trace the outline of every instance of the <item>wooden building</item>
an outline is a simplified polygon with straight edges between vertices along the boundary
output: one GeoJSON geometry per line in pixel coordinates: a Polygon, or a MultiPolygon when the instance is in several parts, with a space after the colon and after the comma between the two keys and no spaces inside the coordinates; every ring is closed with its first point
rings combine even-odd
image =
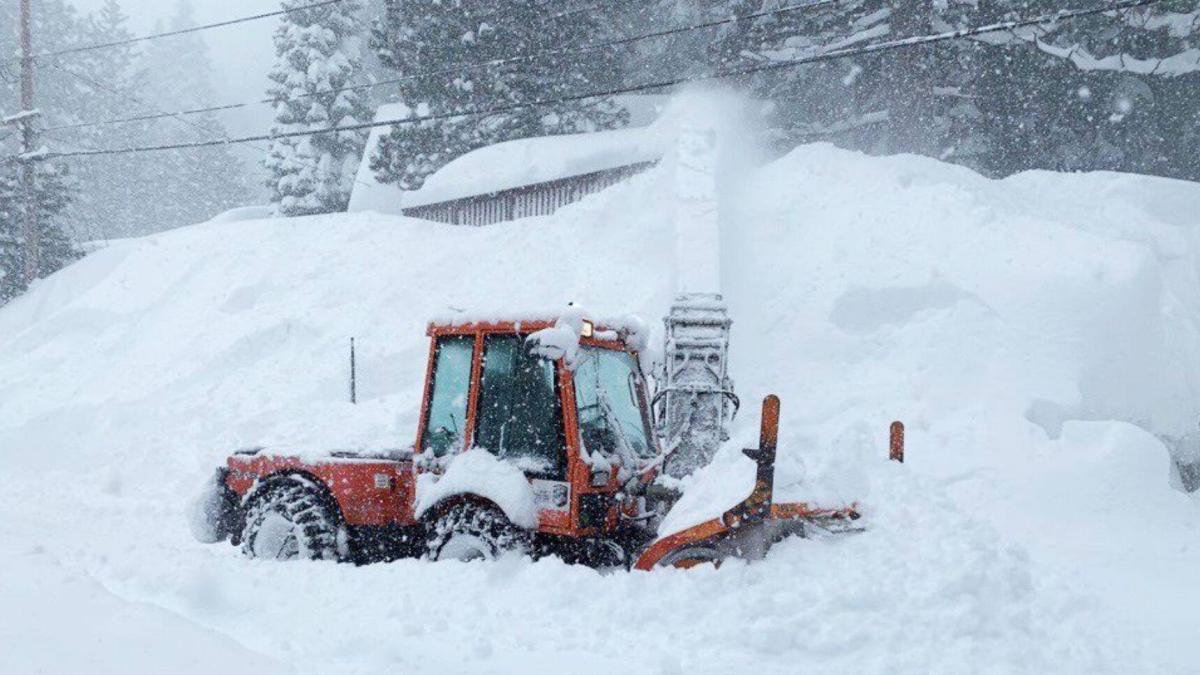
{"type": "MultiPolygon", "coordinates": [[[[534,216],[548,215],[562,207],[622,181],[655,165],[662,156],[661,140],[650,126],[607,131],[518,139],[480,148],[459,156],[428,177],[420,189],[405,192],[392,185],[381,184],[370,169],[368,161],[383,130],[373,129],[351,199],[350,210],[392,213],[449,224],[480,226],[534,216]]],[[[387,105],[378,112],[381,118],[403,117],[402,111],[387,105]]]]}
{"type": "Polygon", "coordinates": [[[493,192],[415,206],[405,206],[402,210],[404,215],[449,224],[482,226],[527,217],[551,214],[560,207],[611,186],[654,165],[655,161],[640,163],[525,185],[493,192]]]}

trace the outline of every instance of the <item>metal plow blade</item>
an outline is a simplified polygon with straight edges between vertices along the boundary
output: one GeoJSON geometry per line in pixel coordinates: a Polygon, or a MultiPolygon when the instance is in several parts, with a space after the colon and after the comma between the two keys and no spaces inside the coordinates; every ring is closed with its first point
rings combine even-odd
{"type": "MultiPolygon", "coordinates": [[[[703,564],[719,565],[725,558],[735,557],[750,560],[762,559],[773,544],[788,536],[819,537],[862,532],[865,528],[861,525],[857,504],[832,508],[817,507],[804,503],[773,503],[774,476],[780,404],[778,396],[768,395],[763,402],[759,447],[743,450],[745,454],[757,463],[755,487],[747,498],[727,511],[720,517],[658,539],[645,549],[634,565],[634,569],[647,570],[664,567],[689,568],[703,564]]],[[[897,459],[897,426],[892,425],[892,458],[897,459]]]]}

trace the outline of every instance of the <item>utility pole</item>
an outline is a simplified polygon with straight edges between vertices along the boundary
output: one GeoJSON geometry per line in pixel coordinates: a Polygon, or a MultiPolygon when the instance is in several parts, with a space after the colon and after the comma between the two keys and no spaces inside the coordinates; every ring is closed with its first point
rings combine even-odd
{"type": "Polygon", "coordinates": [[[18,116],[21,138],[21,158],[20,167],[24,206],[22,219],[25,251],[24,271],[26,283],[32,283],[40,274],[40,240],[35,199],[35,169],[32,155],[35,151],[34,110],[34,93],[31,0],[20,0],[21,95],[21,110],[18,116]]]}

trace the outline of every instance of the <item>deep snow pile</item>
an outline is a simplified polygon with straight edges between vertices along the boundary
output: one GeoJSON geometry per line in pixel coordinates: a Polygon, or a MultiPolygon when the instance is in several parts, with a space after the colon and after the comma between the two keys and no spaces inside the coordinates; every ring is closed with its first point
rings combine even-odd
{"type": "MultiPolygon", "coordinates": [[[[251,443],[307,447],[394,446],[411,443],[427,348],[423,327],[428,317],[581,303],[601,315],[663,316],[675,285],[670,165],[665,165],[548,217],[486,228],[458,228],[380,215],[212,223],[109,246],[51,278],[0,314],[0,558],[40,567],[51,561],[97,580],[120,599],[159,605],[303,672],[528,672],[568,666],[571,672],[739,672],[751,666],[764,673],[1187,672],[1200,589],[1200,503],[1170,488],[1168,452],[1153,434],[1182,434],[1194,427],[1200,396],[1200,186],[1146,177],[1031,173],[996,182],[936,161],[911,157],[871,158],[821,145],[804,147],[748,175],[744,189],[722,215],[722,281],[734,323],[732,371],[747,405],[730,442],[674,515],[678,525],[704,515],[701,493],[740,497],[748,464],[735,450],[752,442],[758,420],[753,401],[771,391],[783,398],[779,490],[794,497],[861,502],[871,531],[839,541],[785,541],[762,563],[711,570],[603,575],[551,561],[464,565],[406,561],[369,567],[245,562],[233,549],[192,543],[182,515],[192,491],[229,449],[251,443]],[[901,468],[884,462],[887,423],[896,417],[909,423],[909,462],[901,468]],[[346,404],[346,340],[359,338],[359,406],[346,404]]],[[[34,600],[0,585],[6,621],[34,600]]],[[[78,597],[65,583],[53,592],[67,614],[78,597]]]]}

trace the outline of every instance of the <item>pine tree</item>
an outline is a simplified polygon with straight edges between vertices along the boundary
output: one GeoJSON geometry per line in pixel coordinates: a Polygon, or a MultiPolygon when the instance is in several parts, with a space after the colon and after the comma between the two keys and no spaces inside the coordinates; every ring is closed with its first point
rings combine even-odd
{"type": "MultiPolygon", "coordinates": [[[[79,190],[66,215],[88,239],[124,237],[156,231],[162,227],[162,212],[157,206],[158,175],[155,170],[159,159],[145,154],[86,157],[75,162],[72,173],[79,190]]],[[[85,121],[122,118],[147,109],[148,104],[131,111],[130,100],[147,100],[145,72],[138,68],[138,56],[132,44],[79,53],[70,63],[74,70],[124,96],[100,89],[91,91],[84,110],[72,111],[74,121],[85,121]]],[[[152,120],[86,127],[54,133],[48,141],[55,145],[85,147],[130,147],[145,143],[154,124],[163,124],[152,120]]],[[[87,43],[105,43],[133,37],[127,26],[128,19],[117,0],[106,0],[98,12],[86,18],[83,28],[87,43]]]]}
{"type": "MultiPolygon", "coordinates": [[[[230,150],[219,148],[85,158],[70,161],[77,194],[64,217],[74,235],[82,239],[133,236],[196,222],[249,199],[249,178],[230,150]]],[[[213,104],[215,97],[209,84],[209,67],[200,35],[186,35],[146,43],[146,53],[140,56],[133,45],[77,53],[58,59],[42,59],[36,63],[36,97],[44,125],[53,126],[213,104]]],[[[122,147],[223,137],[226,133],[212,116],[190,116],[50,131],[39,137],[51,150],[122,147]]],[[[95,15],[81,16],[62,0],[38,0],[34,5],[34,41],[36,50],[55,50],[130,37],[125,16],[116,0],[106,0],[95,15]]],[[[0,64],[0,111],[14,111],[18,96],[15,68],[0,64]]],[[[0,3],[0,26],[16,25],[16,3],[0,3]]],[[[11,54],[16,50],[15,35],[0,29],[0,53],[11,54]]],[[[184,2],[170,26],[180,28],[195,25],[184,2]]]]}
{"type": "MultiPolygon", "coordinates": [[[[252,180],[243,163],[224,145],[147,154],[147,169],[152,172],[158,196],[153,205],[160,220],[155,231],[203,221],[224,210],[246,204],[252,193],[250,187],[252,180]]],[[[168,111],[211,105],[216,99],[212,82],[212,67],[201,33],[192,33],[150,42],[141,60],[146,74],[145,95],[138,98],[151,109],[168,111]]],[[[160,118],[148,129],[144,144],[164,144],[228,137],[227,132],[211,112],[183,117],[160,118]]],[[[177,0],[175,14],[167,28],[175,30],[195,25],[189,0],[177,0]]]]}
{"type": "MultiPolygon", "coordinates": [[[[39,276],[47,276],[79,256],[67,230],[73,223],[63,217],[63,212],[75,193],[75,185],[68,178],[66,165],[42,162],[33,164],[33,194],[29,200],[21,178],[21,164],[13,160],[20,151],[20,137],[14,128],[0,127],[0,306],[25,291],[26,236],[24,216],[28,207],[36,213],[38,226],[39,276]]],[[[71,7],[60,0],[43,0],[35,5],[32,29],[36,45],[44,49],[82,44],[83,38],[79,17],[71,7]]],[[[43,115],[35,120],[35,125],[66,108],[67,102],[80,106],[81,90],[79,80],[54,69],[39,67],[36,105],[43,115]]],[[[18,68],[3,63],[0,67],[0,116],[18,111],[20,105],[18,68]]],[[[10,55],[18,52],[15,32],[0,30],[0,54],[10,55]]],[[[16,3],[4,3],[0,8],[0,25],[17,26],[16,3]]],[[[43,137],[38,143],[51,141],[43,137]]]]}
{"type": "MultiPolygon", "coordinates": [[[[267,93],[274,99],[275,119],[274,132],[304,131],[369,121],[372,113],[363,90],[326,93],[352,85],[354,76],[361,71],[360,34],[364,31],[359,18],[361,8],[357,2],[349,1],[286,14],[274,35],[277,61],[269,76],[273,84],[267,93]]],[[[366,129],[276,139],[271,143],[269,156],[263,163],[270,173],[268,183],[277,213],[288,216],[344,211],[348,203],[353,180],[367,136],[366,129]]],[[[282,7],[290,8],[311,3],[306,0],[285,0],[282,7]]]]}
{"type": "Polygon", "coordinates": [[[39,163],[33,166],[34,173],[32,199],[28,199],[20,175],[20,166],[15,162],[0,164],[0,306],[26,291],[27,285],[25,276],[26,256],[26,235],[23,215],[31,207],[37,215],[38,277],[44,277],[57,271],[79,257],[80,253],[65,230],[61,215],[71,200],[72,194],[65,166],[54,163],[39,163]]]}
{"type": "MultiPolygon", "coordinates": [[[[812,140],[832,140],[848,147],[879,153],[916,152],[940,157],[958,152],[960,134],[970,133],[964,128],[975,113],[962,92],[976,45],[962,41],[882,53],[864,54],[753,75],[741,81],[759,98],[774,103],[773,124],[779,143],[785,147],[812,140]]],[[[789,61],[902,37],[927,34],[969,25],[974,3],[970,0],[917,1],[913,0],[847,0],[838,4],[795,9],[727,24],[708,42],[707,69],[717,72],[774,61],[789,61]]],[[[739,17],[794,5],[785,1],[722,0],[711,4],[702,19],[739,17]]]]}
{"type": "MultiPolygon", "coordinates": [[[[981,99],[1000,152],[996,167],[998,174],[1035,167],[1064,170],[1110,169],[1200,179],[1200,101],[1194,94],[1200,83],[1200,61],[1195,54],[1200,35],[1200,0],[1186,0],[1104,14],[1013,33],[993,54],[993,67],[981,71],[981,99]]],[[[1011,16],[1053,13],[1056,4],[1045,0],[991,0],[1011,16]]]]}
{"type": "Polygon", "coordinates": [[[0,307],[25,291],[23,241],[21,227],[22,201],[18,199],[19,189],[16,172],[11,170],[11,165],[0,165],[0,307]]]}
{"type": "MultiPolygon", "coordinates": [[[[553,99],[604,89],[619,80],[621,53],[616,50],[599,50],[582,57],[559,53],[482,68],[423,76],[424,72],[520,55],[575,48],[611,37],[602,12],[583,12],[559,19],[544,3],[533,0],[500,0],[486,4],[473,0],[385,0],[386,15],[374,25],[370,44],[384,64],[408,79],[398,85],[397,97],[417,115],[439,115],[553,99]]],[[[411,190],[419,188],[428,175],[455,157],[476,148],[511,139],[613,128],[624,125],[628,115],[608,98],[594,98],[519,109],[489,116],[443,119],[395,126],[382,140],[370,164],[380,180],[411,190]]]]}
{"type": "MultiPolygon", "coordinates": [[[[875,54],[810,64],[741,78],[739,83],[759,99],[773,103],[774,113],[771,122],[780,145],[787,147],[814,139],[832,139],[850,147],[876,150],[880,141],[880,122],[890,114],[882,87],[881,58],[875,54]]],[[[813,56],[833,49],[864,44],[890,35],[890,12],[886,0],[849,0],[833,5],[782,12],[725,25],[709,43],[706,58],[709,71],[722,71],[774,61],[785,61],[813,56]]],[[[713,3],[704,19],[739,17],[795,4],[784,1],[723,0],[713,3]]]]}
{"type": "MultiPolygon", "coordinates": [[[[36,106],[44,113],[44,117],[54,114],[70,119],[76,110],[85,110],[88,90],[82,81],[67,72],[70,64],[60,64],[56,61],[40,60],[35,63],[36,89],[36,106]]],[[[86,43],[82,20],[73,7],[60,0],[39,0],[33,7],[32,24],[31,28],[35,51],[68,48],[86,43]]],[[[11,113],[18,110],[19,100],[20,65],[7,60],[19,53],[18,36],[15,28],[19,21],[17,3],[0,3],[0,55],[4,55],[0,67],[0,111],[11,113]]]]}

